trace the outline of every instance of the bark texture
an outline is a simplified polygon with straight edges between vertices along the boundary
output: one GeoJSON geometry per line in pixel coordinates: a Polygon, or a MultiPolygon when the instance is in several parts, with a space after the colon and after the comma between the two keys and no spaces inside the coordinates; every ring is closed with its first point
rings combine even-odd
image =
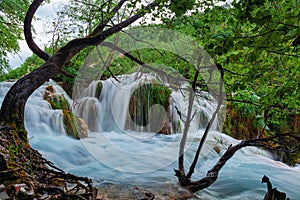
{"type": "Polygon", "coordinates": [[[27,12],[24,24],[24,32],[25,38],[30,49],[37,55],[45,61],[43,65],[29,74],[19,79],[9,90],[3,101],[0,114],[0,182],[4,184],[7,192],[11,199],[96,199],[97,190],[92,185],[92,181],[88,178],[75,176],[64,172],[42,157],[39,152],[31,148],[28,142],[27,135],[24,125],[24,113],[26,101],[34,91],[44,83],[62,71],[62,67],[75,55],[83,49],[89,46],[97,46],[108,37],[117,32],[130,25],[144,15],[150,10],[158,5],[155,1],[142,8],[133,15],[120,23],[113,26],[107,26],[107,24],[121,8],[127,0],[120,0],[111,10],[106,20],[99,24],[91,34],[86,37],[75,39],[69,42],[52,56],[48,55],[36,45],[32,37],[31,29],[31,23],[36,11],[44,0],[34,0],[27,12]],[[104,29],[106,27],[110,28],[104,29]]]}

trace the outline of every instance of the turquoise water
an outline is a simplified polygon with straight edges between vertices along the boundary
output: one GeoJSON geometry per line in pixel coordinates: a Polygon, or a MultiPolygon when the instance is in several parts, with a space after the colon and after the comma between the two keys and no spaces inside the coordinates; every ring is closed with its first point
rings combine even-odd
{"type": "MultiPolygon", "coordinates": [[[[90,132],[88,138],[80,140],[72,139],[64,134],[61,110],[52,110],[49,104],[41,98],[44,90],[43,86],[30,97],[26,107],[25,124],[28,131],[30,144],[37,149],[48,159],[65,171],[79,175],[91,177],[96,185],[100,185],[104,183],[111,183],[126,187],[138,185],[147,188],[157,188],[161,189],[170,184],[176,185],[177,181],[173,169],[177,169],[177,161],[179,145],[181,134],[165,135],[158,135],[151,133],[128,131],[121,131],[120,127],[110,131],[90,132]]],[[[269,153],[260,149],[252,147],[247,147],[237,152],[227,163],[220,173],[217,181],[210,187],[195,194],[200,198],[205,199],[263,199],[266,191],[266,185],[260,183],[264,174],[269,177],[274,187],[283,192],[291,199],[300,199],[300,167],[290,167],[278,161],[274,161],[269,153]]],[[[204,176],[209,169],[215,164],[230,144],[236,144],[240,142],[217,131],[211,131],[207,139],[206,144],[201,154],[193,179],[196,180],[204,176]],[[220,149],[219,154],[213,149],[220,149]]],[[[185,156],[185,167],[188,168],[204,130],[189,132],[188,141],[185,156]]],[[[13,83],[0,83],[0,103],[9,88],[13,83]]],[[[65,93],[52,82],[58,91],[65,93]]]]}

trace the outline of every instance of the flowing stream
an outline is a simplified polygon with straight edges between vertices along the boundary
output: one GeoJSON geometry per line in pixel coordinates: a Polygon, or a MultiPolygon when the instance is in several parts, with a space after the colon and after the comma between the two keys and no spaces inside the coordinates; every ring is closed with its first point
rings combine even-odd
{"type": "MultiPolygon", "coordinates": [[[[117,184],[125,187],[134,186],[140,186],[146,188],[156,188],[168,191],[167,185],[176,185],[177,179],[174,175],[173,169],[177,169],[177,159],[182,133],[167,135],[136,131],[140,128],[137,124],[134,130],[126,129],[126,123],[128,123],[128,105],[132,91],[141,83],[136,83],[134,76],[120,77],[120,83],[110,78],[102,83],[102,90],[100,96],[96,98],[97,82],[92,82],[89,87],[77,96],[76,102],[71,100],[65,92],[53,81],[46,83],[33,93],[26,104],[25,119],[25,126],[29,133],[28,137],[31,145],[38,150],[48,159],[65,171],[78,175],[91,177],[96,185],[100,186],[104,184],[117,184]],[[64,94],[72,106],[74,112],[86,121],[90,129],[88,138],[77,140],[68,137],[65,133],[61,110],[53,110],[48,102],[42,99],[45,89],[48,85],[52,85],[58,93],[64,94]]],[[[227,163],[220,173],[217,181],[210,187],[195,194],[201,199],[263,199],[267,189],[266,185],[261,183],[261,178],[265,175],[269,177],[274,187],[283,192],[291,199],[300,199],[300,167],[290,167],[278,161],[274,161],[271,154],[258,148],[248,147],[236,153],[227,163]]],[[[236,145],[239,141],[217,131],[217,124],[215,124],[207,139],[194,175],[195,180],[204,176],[209,169],[215,164],[230,144],[236,145]]],[[[187,170],[192,161],[195,150],[201,138],[205,121],[197,115],[191,125],[185,153],[185,165],[187,170]]],[[[171,122],[178,121],[183,125],[179,118],[177,110],[185,114],[187,107],[187,102],[179,91],[173,91],[170,103],[170,110],[167,114],[171,122]]],[[[198,97],[193,109],[201,111],[206,116],[211,116],[215,105],[205,98],[198,97]]],[[[4,96],[13,83],[3,81],[0,85],[0,103],[2,103],[4,96]]],[[[152,77],[145,77],[141,82],[148,82],[152,77]]]]}

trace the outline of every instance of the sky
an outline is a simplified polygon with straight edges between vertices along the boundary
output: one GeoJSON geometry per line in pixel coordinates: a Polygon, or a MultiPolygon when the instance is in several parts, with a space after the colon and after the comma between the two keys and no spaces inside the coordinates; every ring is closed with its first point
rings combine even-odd
{"type": "MultiPolygon", "coordinates": [[[[38,46],[42,49],[43,49],[46,44],[50,41],[51,37],[51,33],[45,28],[47,24],[52,19],[56,17],[56,11],[64,4],[62,0],[51,0],[51,2],[40,7],[39,8],[36,13],[37,20],[34,20],[32,24],[36,32],[37,33],[33,33],[34,40],[38,46]]],[[[19,67],[25,60],[28,56],[32,55],[31,51],[28,47],[25,40],[23,40],[19,42],[20,50],[17,54],[11,54],[8,56],[10,65],[13,69],[19,67]]]]}
{"type": "MultiPolygon", "coordinates": [[[[35,15],[38,19],[37,20],[33,20],[33,26],[36,32],[37,33],[33,33],[34,40],[38,46],[42,49],[43,49],[45,45],[49,43],[52,37],[51,33],[51,29],[46,30],[47,23],[51,23],[51,19],[53,19],[57,17],[56,13],[63,5],[68,3],[68,0],[51,0],[49,4],[46,4],[42,6],[40,6],[35,15]]],[[[25,60],[28,57],[33,54],[32,53],[31,51],[28,47],[25,40],[23,40],[19,42],[20,50],[17,54],[11,54],[8,56],[9,60],[10,66],[14,69],[20,66],[25,60]]],[[[224,4],[225,4],[229,3],[230,5],[231,0],[227,0],[224,4]]]]}

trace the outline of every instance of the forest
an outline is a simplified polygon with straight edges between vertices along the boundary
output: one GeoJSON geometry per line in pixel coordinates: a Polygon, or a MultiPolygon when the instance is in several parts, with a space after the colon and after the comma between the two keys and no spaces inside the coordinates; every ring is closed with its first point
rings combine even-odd
{"type": "Polygon", "coordinates": [[[199,1],[195,0],[71,0],[59,2],[55,0],[0,0],[0,97],[0,199],[267,199],[299,199],[300,161],[300,68],[299,62],[300,34],[300,3],[296,0],[199,1]],[[20,66],[10,66],[9,55],[19,55],[20,42],[25,40],[32,53],[20,66]],[[37,15],[38,10],[54,2],[58,5],[50,18],[43,18],[37,15]],[[35,43],[45,29],[48,39],[45,46],[35,43]],[[34,27],[35,21],[44,21],[44,27],[34,27]]]}

